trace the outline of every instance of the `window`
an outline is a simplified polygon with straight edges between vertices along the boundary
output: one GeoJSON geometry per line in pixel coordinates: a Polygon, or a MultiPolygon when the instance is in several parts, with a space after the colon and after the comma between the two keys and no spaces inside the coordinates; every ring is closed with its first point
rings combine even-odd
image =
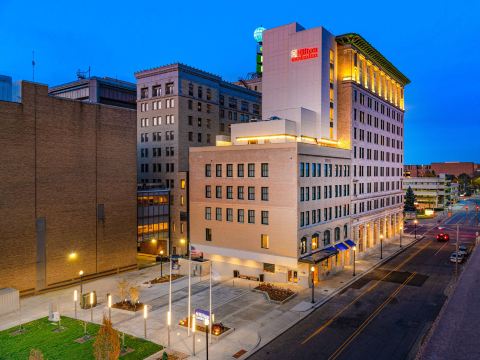
{"type": "Polygon", "coordinates": [[[212,241],[212,230],[210,228],[206,228],[205,236],[205,240],[208,241],[212,241]]]}
{"type": "Polygon", "coordinates": [[[324,233],[324,237],[323,242],[324,242],[324,246],[326,246],[330,244],[330,230],[326,230],[324,233]]]}
{"type": "Polygon", "coordinates": [[[268,201],[269,199],[269,188],[267,187],[262,187],[261,190],[261,200],[264,201],[268,201]]]}
{"type": "Polygon", "coordinates": [[[248,210],[248,223],[254,224],[255,222],[255,210],[248,210]]]}
{"type": "Polygon", "coordinates": [[[311,246],[311,250],[314,250],[318,248],[319,239],[319,235],[320,234],[316,233],[312,235],[311,246]]]}
{"type": "Polygon", "coordinates": [[[237,189],[237,197],[239,200],[243,200],[244,198],[244,186],[238,186],[237,189]]]}
{"type": "Polygon", "coordinates": [[[264,177],[268,177],[268,163],[262,163],[261,166],[261,176],[264,177]]]}
{"type": "Polygon", "coordinates": [[[249,163],[248,166],[248,177],[255,177],[255,164],[251,163],[249,163]]]}
{"type": "Polygon", "coordinates": [[[300,248],[301,254],[305,254],[307,251],[307,241],[306,237],[302,237],[300,244],[300,248]]]}
{"type": "Polygon", "coordinates": [[[268,249],[269,247],[269,236],[265,234],[261,234],[261,248],[268,249]]]}
{"type": "Polygon", "coordinates": [[[344,226],[344,239],[347,239],[348,235],[348,226],[346,223],[344,226]]]}
{"type": "Polygon", "coordinates": [[[141,88],[141,99],[144,99],[148,97],[148,88],[144,87],[146,88],[141,88]]]}
{"type": "Polygon", "coordinates": [[[207,198],[211,198],[211,185],[206,185],[205,188],[205,197],[207,198]]]}
{"type": "Polygon", "coordinates": [[[233,187],[231,186],[227,186],[227,196],[226,194],[227,199],[233,199],[233,187]]]}
{"type": "Polygon", "coordinates": [[[216,164],[216,177],[221,177],[222,175],[222,165],[220,164],[216,164]]]}
{"type": "Polygon", "coordinates": [[[229,222],[232,222],[233,220],[233,210],[234,209],[230,208],[225,209],[227,210],[226,220],[229,222]]]}
{"type": "Polygon", "coordinates": [[[220,186],[216,186],[216,198],[221,199],[222,197],[222,187],[220,186]]]}
{"type": "Polygon", "coordinates": [[[211,220],[211,207],[205,207],[205,219],[207,220],[211,220]]]}
{"type": "Polygon", "coordinates": [[[233,164],[229,164],[225,165],[227,166],[227,177],[232,177],[233,175],[233,164]]]}
{"type": "Polygon", "coordinates": [[[165,94],[168,95],[172,95],[174,91],[174,84],[173,82],[171,83],[167,83],[165,87],[165,94]]]}
{"type": "Polygon", "coordinates": [[[261,224],[266,225],[270,224],[269,223],[269,212],[267,211],[261,211],[261,224]]]}
{"type": "Polygon", "coordinates": [[[163,95],[162,94],[162,90],[161,85],[157,85],[152,87],[152,96],[154,97],[163,95]]]}
{"type": "Polygon", "coordinates": [[[205,167],[205,176],[207,177],[211,177],[211,164],[206,164],[205,167]]]}
{"type": "Polygon", "coordinates": [[[218,208],[217,206],[216,211],[216,219],[217,221],[221,221],[222,219],[222,208],[218,208]]]}
{"type": "Polygon", "coordinates": [[[248,187],[248,200],[255,200],[255,187],[248,187]]]}
{"type": "Polygon", "coordinates": [[[240,177],[244,177],[244,164],[238,164],[237,167],[237,176],[240,177]]]}
{"type": "Polygon", "coordinates": [[[240,223],[244,223],[244,209],[238,209],[237,212],[237,221],[240,223]]]}
{"type": "Polygon", "coordinates": [[[336,242],[340,240],[340,228],[338,227],[336,227],[334,231],[334,235],[335,241],[336,242]]]}

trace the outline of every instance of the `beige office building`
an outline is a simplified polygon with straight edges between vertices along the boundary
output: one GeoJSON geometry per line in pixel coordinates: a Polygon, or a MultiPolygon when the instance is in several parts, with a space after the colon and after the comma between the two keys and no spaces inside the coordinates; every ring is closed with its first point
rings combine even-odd
{"type": "Polygon", "coordinates": [[[188,148],[214,145],[216,135],[220,134],[229,135],[230,125],[234,123],[246,122],[253,118],[260,118],[260,93],[225,81],[218,76],[186,65],[177,63],[137,72],[135,75],[137,80],[137,182],[147,188],[156,187],[170,189],[170,219],[169,234],[171,241],[169,248],[173,254],[186,254],[188,238],[188,208],[187,204],[188,160],[188,148]]]}

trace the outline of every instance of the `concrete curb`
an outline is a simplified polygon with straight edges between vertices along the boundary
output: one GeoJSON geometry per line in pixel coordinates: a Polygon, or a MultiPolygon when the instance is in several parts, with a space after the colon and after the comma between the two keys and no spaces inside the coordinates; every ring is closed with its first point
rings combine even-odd
{"type": "MultiPolygon", "coordinates": [[[[354,277],[340,287],[336,289],[324,299],[316,303],[309,309],[304,311],[305,312],[310,311],[296,321],[290,324],[284,328],[276,335],[270,340],[266,343],[260,346],[261,338],[256,347],[252,348],[251,353],[247,352],[244,356],[246,358],[251,356],[277,338],[304,319],[311,315],[313,312],[331,300],[335,296],[356,281],[360,279],[388,261],[389,261],[401,253],[414,245],[425,238],[425,235],[421,235],[416,239],[408,244],[403,246],[393,253],[387,257],[378,262],[367,270],[360,274],[354,277]]],[[[242,355],[242,359],[244,358],[242,355]]]]}

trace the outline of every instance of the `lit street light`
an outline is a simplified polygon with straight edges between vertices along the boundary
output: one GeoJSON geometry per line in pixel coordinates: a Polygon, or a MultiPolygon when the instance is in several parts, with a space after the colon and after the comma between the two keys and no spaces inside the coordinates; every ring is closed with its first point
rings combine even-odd
{"type": "Polygon", "coordinates": [[[91,322],[93,322],[93,307],[94,297],[94,293],[92,292],[90,292],[90,300],[91,316],[91,322]]]}
{"type": "Polygon", "coordinates": [[[162,250],[160,250],[160,256],[161,272],[161,279],[163,276],[163,257],[164,251],[162,250]]]}
{"type": "Polygon", "coordinates": [[[77,307],[78,295],[78,291],[76,290],[74,290],[74,305],[75,319],[77,319],[77,307]]]}
{"type": "Polygon", "coordinates": [[[380,259],[383,259],[383,234],[380,234],[380,259]]]}
{"type": "Polygon", "coordinates": [[[402,246],[402,237],[403,227],[401,226],[399,227],[400,233],[400,249],[402,246]]]}
{"type": "Polygon", "coordinates": [[[417,227],[418,221],[416,218],[414,221],[414,231],[415,239],[417,239],[417,227]]]}
{"type": "Polygon", "coordinates": [[[80,281],[80,295],[82,298],[83,292],[83,277],[84,271],[82,270],[79,271],[80,281]]]}
{"type": "Polygon", "coordinates": [[[356,263],[355,265],[356,261],[356,246],[354,246],[352,247],[353,253],[353,276],[356,276],[356,267],[355,269],[356,263]]]}
{"type": "Polygon", "coordinates": [[[207,318],[205,319],[206,335],[206,360],[208,360],[208,343],[209,327],[209,319],[207,318]]]}
{"type": "Polygon", "coordinates": [[[143,308],[143,312],[144,326],[144,337],[146,340],[147,336],[147,326],[148,308],[146,304],[145,304],[143,308]]]}
{"type": "Polygon", "coordinates": [[[312,286],[312,294],[311,303],[313,304],[315,303],[314,296],[314,275],[315,267],[313,266],[312,265],[310,270],[311,270],[312,286]]]}
{"type": "Polygon", "coordinates": [[[112,300],[112,295],[110,294],[109,293],[107,297],[108,301],[109,315],[109,319],[111,322],[111,316],[112,300]]]}

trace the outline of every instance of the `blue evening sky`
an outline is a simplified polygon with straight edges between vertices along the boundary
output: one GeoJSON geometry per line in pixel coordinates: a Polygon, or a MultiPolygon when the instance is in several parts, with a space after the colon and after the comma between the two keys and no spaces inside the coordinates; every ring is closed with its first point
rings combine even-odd
{"type": "Polygon", "coordinates": [[[480,101],[476,73],[480,66],[480,50],[478,38],[480,31],[480,1],[420,1],[345,1],[206,1],[124,1],[38,1],[0,0],[0,74],[11,75],[15,80],[32,78],[31,59],[33,48],[36,56],[36,81],[52,85],[74,80],[77,69],[92,68],[92,75],[113,77],[133,81],[135,71],[179,61],[220,75],[227,80],[233,81],[255,69],[255,44],[252,33],[259,24],[269,28],[296,21],[307,28],[323,26],[336,35],[354,31],[364,37],[411,79],[412,83],[406,88],[405,163],[428,163],[432,161],[480,161],[480,101]]]}

